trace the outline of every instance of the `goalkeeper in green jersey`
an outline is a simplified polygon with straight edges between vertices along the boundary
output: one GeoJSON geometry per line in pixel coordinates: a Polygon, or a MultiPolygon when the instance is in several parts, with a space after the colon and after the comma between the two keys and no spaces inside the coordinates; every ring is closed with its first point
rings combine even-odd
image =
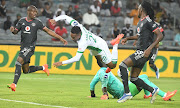
{"type": "MultiPolygon", "coordinates": [[[[121,81],[114,76],[112,72],[107,73],[105,72],[107,68],[106,67],[102,67],[97,73],[94,77],[90,84],[90,88],[91,96],[89,97],[96,97],[95,95],[94,88],[95,90],[95,85],[100,81],[102,86],[101,86],[103,93],[103,95],[101,97],[102,100],[106,100],[109,99],[107,91],[115,98],[119,98],[118,99],[122,97],[124,93],[124,87],[121,81]]],[[[169,91],[166,93],[161,90],[160,89],[158,95],[160,96],[166,101],[170,100],[171,97],[174,96],[177,91],[177,90],[172,91],[174,92],[169,92],[169,91]]],[[[136,87],[136,85],[129,81],[129,85],[130,91],[133,97],[139,93],[142,89],[138,87],[136,87]]],[[[158,87],[155,84],[150,81],[149,80],[147,75],[145,74],[141,75],[138,77],[141,79],[147,84],[152,87],[158,87]]],[[[149,91],[145,90],[144,89],[145,96],[144,94],[144,98],[148,98],[152,96],[152,95],[149,91]]],[[[120,73],[118,70],[118,75],[120,75],[120,73]]]]}

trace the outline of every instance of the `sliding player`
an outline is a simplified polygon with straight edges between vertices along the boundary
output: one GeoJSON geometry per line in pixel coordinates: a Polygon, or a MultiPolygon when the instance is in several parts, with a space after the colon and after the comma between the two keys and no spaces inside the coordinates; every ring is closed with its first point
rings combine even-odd
{"type": "MultiPolygon", "coordinates": [[[[107,73],[104,71],[106,71],[106,67],[102,67],[96,74],[90,84],[90,87],[91,97],[96,97],[95,94],[95,86],[99,81],[101,82],[101,86],[103,93],[103,95],[101,97],[102,100],[107,100],[108,98],[108,91],[114,98],[118,98],[118,99],[122,97],[124,93],[124,87],[122,83],[115,75],[111,72],[107,73]]],[[[174,92],[169,92],[165,93],[164,91],[160,90],[159,91],[158,95],[162,97],[164,101],[166,101],[170,100],[171,97],[174,96],[177,91],[177,90],[172,91],[174,92]]],[[[129,88],[131,93],[133,97],[137,95],[143,89],[136,86],[136,85],[129,81],[129,88]]],[[[157,87],[156,85],[149,80],[147,75],[144,74],[139,76],[140,80],[141,79],[147,84],[152,87],[157,87]]],[[[145,92],[144,98],[146,99],[152,96],[152,94],[148,91],[144,89],[144,94],[145,92]]],[[[118,75],[120,75],[120,73],[118,70],[118,75]]]]}

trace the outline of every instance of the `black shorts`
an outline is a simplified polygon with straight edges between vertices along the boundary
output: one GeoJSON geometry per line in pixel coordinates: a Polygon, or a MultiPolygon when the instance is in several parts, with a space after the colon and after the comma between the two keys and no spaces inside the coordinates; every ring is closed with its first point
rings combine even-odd
{"type": "Polygon", "coordinates": [[[151,53],[150,55],[148,58],[144,57],[144,51],[140,50],[136,50],[136,52],[129,56],[133,62],[134,65],[132,66],[135,67],[142,69],[147,61],[148,61],[150,56],[151,56],[151,53]]]}
{"type": "Polygon", "coordinates": [[[158,52],[158,48],[153,48],[151,52],[152,52],[152,55],[149,59],[149,64],[154,64],[154,62],[158,52]]]}
{"type": "Polygon", "coordinates": [[[22,47],[19,53],[19,56],[23,58],[24,62],[24,64],[30,63],[30,59],[33,54],[34,54],[34,48],[28,47],[24,47],[23,49],[22,47]]]}

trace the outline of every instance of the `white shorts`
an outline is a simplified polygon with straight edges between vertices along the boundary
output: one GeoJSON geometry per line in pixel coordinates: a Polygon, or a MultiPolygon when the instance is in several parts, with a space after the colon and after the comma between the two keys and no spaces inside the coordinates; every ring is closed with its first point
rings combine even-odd
{"type": "Polygon", "coordinates": [[[100,55],[103,62],[106,64],[110,63],[112,60],[112,55],[108,47],[107,43],[103,40],[104,41],[101,41],[99,46],[97,47],[101,50],[103,50],[101,52],[94,50],[90,50],[91,55],[98,56],[96,55],[100,55]]]}

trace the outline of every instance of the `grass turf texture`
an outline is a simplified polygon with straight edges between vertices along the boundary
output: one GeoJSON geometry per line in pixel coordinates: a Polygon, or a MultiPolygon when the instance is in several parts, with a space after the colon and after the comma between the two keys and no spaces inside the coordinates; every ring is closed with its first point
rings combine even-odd
{"type": "MultiPolygon", "coordinates": [[[[100,100],[101,95],[102,95],[100,82],[96,85],[95,92],[97,97],[95,98],[89,98],[86,96],[90,96],[89,85],[91,81],[94,76],[78,75],[66,75],[52,74],[48,77],[44,74],[22,74],[17,86],[16,91],[14,92],[7,88],[6,85],[12,83],[14,77],[14,73],[0,73],[0,99],[5,99],[21,101],[28,102],[32,102],[42,104],[50,105],[67,107],[86,108],[111,108],[120,107],[125,108],[162,108],[179,108],[180,104],[180,91],[179,93],[180,88],[179,84],[180,82],[180,78],[160,78],[159,80],[154,78],[149,78],[152,82],[156,84],[160,89],[166,92],[169,91],[178,90],[178,91],[174,97],[172,97],[172,101],[163,101],[163,99],[159,96],[157,96],[157,98],[154,104],[150,104],[150,98],[148,99],[143,99],[144,92],[143,91],[132,99],[133,100],[129,100],[124,103],[117,103],[117,99],[113,99],[111,95],[109,100],[100,100]]],[[[12,102],[8,101],[0,100],[0,108],[12,108],[10,107],[17,108],[52,108],[52,106],[32,105],[32,104],[12,102]]]]}

